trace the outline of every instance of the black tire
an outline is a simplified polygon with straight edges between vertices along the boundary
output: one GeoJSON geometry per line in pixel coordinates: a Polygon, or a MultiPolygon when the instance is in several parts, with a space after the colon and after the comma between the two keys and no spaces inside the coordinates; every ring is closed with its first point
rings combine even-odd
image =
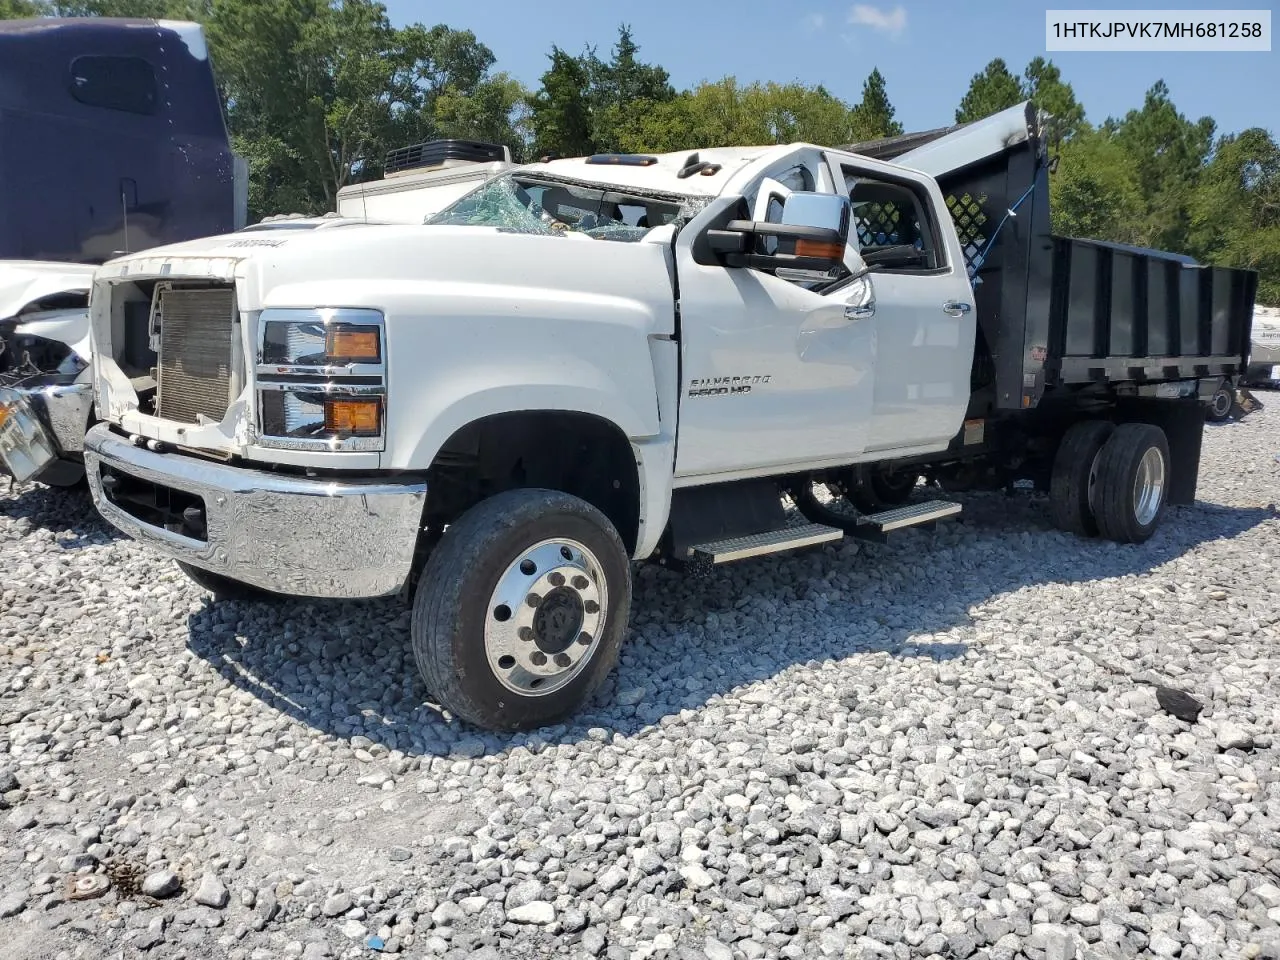
{"type": "Polygon", "coordinates": [[[1105,538],[1120,543],[1141,543],[1147,540],[1159,525],[1166,504],[1170,478],[1170,459],[1166,436],[1160,428],[1149,424],[1129,423],[1118,426],[1103,448],[1099,457],[1097,482],[1094,500],[1094,510],[1100,534],[1105,538]],[[1153,490],[1155,485],[1143,483],[1141,478],[1150,475],[1144,468],[1144,457],[1159,458],[1160,484],[1153,503],[1148,502],[1145,516],[1138,508],[1144,501],[1140,490],[1153,490]]]}
{"type": "Polygon", "coordinates": [[[1206,419],[1212,422],[1224,422],[1230,419],[1235,402],[1234,391],[1224,385],[1217,390],[1206,405],[1206,419]]]}
{"type": "Polygon", "coordinates": [[[48,464],[34,479],[41,483],[54,488],[69,490],[88,490],[87,474],[83,462],[67,459],[57,459],[48,464]]]}
{"type": "Polygon", "coordinates": [[[181,561],[175,561],[184,574],[197,585],[211,593],[216,601],[248,601],[275,598],[281,595],[268,590],[227,577],[181,561]]]}
{"type": "Polygon", "coordinates": [[[920,478],[919,472],[911,469],[896,471],[881,464],[861,464],[852,468],[844,490],[845,499],[862,514],[871,514],[903,505],[911,496],[920,478]]]}
{"type": "Polygon", "coordinates": [[[551,490],[523,489],[504,492],[475,505],[447,528],[430,555],[418,583],[414,600],[411,633],[415,657],[427,687],[440,704],[457,716],[485,729],[506,731],[535,728],[553,723],[572,713],[601,686],[615,666],[629,617],[632,591],[630,559],[616,529],[600,511],[579,498],[551,490]],[[576,541],[594,553],[606,591],[600,627],[577,673],[551,693],[529,696],[508,688],[498,677],[486,651],[486,628],[491,612],[488,608],[503,576],[520,557],[537,543],[561,538],[576,541]]]}
{"type": "Polygon", "coordinates": [[[1084,537],[1096,537],[1099,531],[1091,505],[1091,486],[1096,485],[1096,459],[1115,429],[1112,423],[1104,421],[1082,421],[1072,425],[1063,436],[1054,459],[1050,483],[1049,503],[1052,522],[1059,530],[1084,537]]]}

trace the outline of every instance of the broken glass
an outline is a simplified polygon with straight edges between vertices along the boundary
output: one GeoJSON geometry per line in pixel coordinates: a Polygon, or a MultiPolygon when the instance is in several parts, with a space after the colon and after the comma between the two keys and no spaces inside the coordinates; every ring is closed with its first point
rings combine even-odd
{"type": "Polygon", "coordinates": [[[490,226],[508,232],[555,236],[578,234],[595,239],[637,243],[652,229],[663,225],[684,223],[705,206],[709,199],[657,193],[646,194],[528,174],[507,174],[494,179],[423,222],[434,225],[490,226]]]}

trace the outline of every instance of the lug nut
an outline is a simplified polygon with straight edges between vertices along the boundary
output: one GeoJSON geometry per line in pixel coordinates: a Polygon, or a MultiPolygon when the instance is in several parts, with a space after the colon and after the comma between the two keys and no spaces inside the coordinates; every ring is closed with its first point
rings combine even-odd
{"type": "Polygon", "coordinates": [[[533,664],[537,666],[544,666],[547,661],[546,655],[540,651],[536,651],[531,655],[530,659],[533,664]]]}
{"type": "Polygon", "coordinates": [[[536,593],[529,593],[526,598],[526,602],[529,607],[536,608],[542,603],[542,597],[536,593]]]}
{"type": "Polygon", "coordinates": [[[517,634],[520,640],[525,641],[533,641],[533,632],[531,628],[527,626],[521,626],[518,631],[517,634]]]}
{"type": "Polygon", "coordinates": [[[578,635],[577,641],[580,645],[587,646],[592,642],[592,637],[588,632],[583,632],[578,635]]]}
{"type": "Polygon", "coordinates": [[[566,668],[570,666],[572,662],[570,657],[564,653],[560,653],[555,656],[554,660],[556,665],[562,668],[566,668]]]}
{"type": "Polygon", "coordinates": [[[558,587],[563,586],[565,582],[565,578],[564,575],[558,572],[553,572],[548,578],[551,585],[558,587]]]}
{"type": "Polygon", "coordinates": [[[592,599],[585,602],[584,607],[585,611],[589,614],[594,614],[598,612],[600,608],[598,603],[592,599]]]}
{"type": "Polygon", "coordinates": [[[573,587],[578,590],[585,590],[590,586],[589,582],[584,576],[575,576],[572,582],[573,587]]]}

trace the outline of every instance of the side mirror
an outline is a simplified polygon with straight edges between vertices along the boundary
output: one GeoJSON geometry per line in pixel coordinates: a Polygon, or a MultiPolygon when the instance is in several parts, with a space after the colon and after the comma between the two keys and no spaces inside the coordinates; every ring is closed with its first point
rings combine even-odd
{"type": "Polygon", "coordinates": [[[706,244],[724,266],[747,267],[784,272],[787,277],[799,279],[826,279],[842,266],[851,223],[851,205],[847,196],[795,191],[786,198],[780,223],[732,219],[723,228],[707,230],[706,244]]]}

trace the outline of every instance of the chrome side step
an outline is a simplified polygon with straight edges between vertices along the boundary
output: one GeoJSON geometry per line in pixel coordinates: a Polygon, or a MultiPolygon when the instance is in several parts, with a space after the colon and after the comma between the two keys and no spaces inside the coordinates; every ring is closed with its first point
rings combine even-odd
{"type": "Polygon", "coordinates": [[[738,560],[799,549],[842,539],[844,531],[834,527],[815,523],[809,523],[752,535],[699,544],[689,548],[688,565],[692,572],[705,572],[713,566],[738,560]]]}
{"type": "Polygon", "coordinates": [[[929,526],[941,520],[958,515],[962,509],[960,504],[943,501],[930,501],[912,504],[873,514],[860,516],[854,529],[848,532],[855,537],[882,542],[890,532],[910,527],[929,526]]]}

